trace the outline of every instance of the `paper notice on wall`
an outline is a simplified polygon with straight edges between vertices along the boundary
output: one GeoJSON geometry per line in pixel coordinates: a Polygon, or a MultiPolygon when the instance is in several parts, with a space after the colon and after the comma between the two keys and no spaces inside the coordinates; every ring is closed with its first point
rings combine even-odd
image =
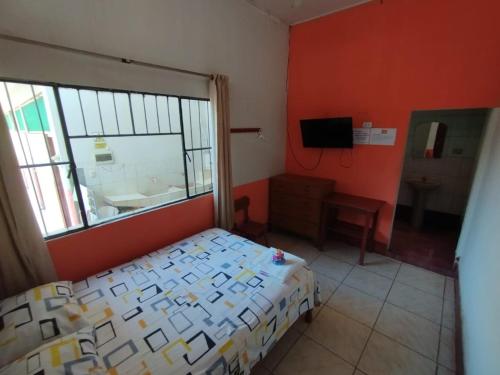
{"type": "Polygon", "coordinates": [[[370,142],[368,142],[372,145],[381,145],[392,146],[395,144],[397,128],[370,128],[370,142]]]}
{"type": "Polygon", "coordinates": [[[353,128],[353,144],[369,144],[370,138],[370,128],[353,128]]]}

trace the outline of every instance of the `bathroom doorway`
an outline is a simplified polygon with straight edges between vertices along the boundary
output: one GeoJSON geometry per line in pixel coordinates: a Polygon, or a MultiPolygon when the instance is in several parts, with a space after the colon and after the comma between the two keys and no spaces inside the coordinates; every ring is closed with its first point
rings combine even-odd
{"type": "Polygon", "coordinates": [[[485,109],[464,109],[462,110],[446,110],[416,111],[412,113],[409,130],[393,227],[390,250],[392,256],[403,261],[447,275],[452,275],[456,248],[467,203],[489,110],[485,109]]]}

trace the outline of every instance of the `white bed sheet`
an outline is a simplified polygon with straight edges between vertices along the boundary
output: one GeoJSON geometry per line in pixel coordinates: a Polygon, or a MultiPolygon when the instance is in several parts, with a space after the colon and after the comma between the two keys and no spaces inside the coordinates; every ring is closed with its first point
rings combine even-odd
{"type": "Polygon", "coordinates": [[[312,271],[305,265],[285,281],[264,271],[272,256],[272,250],[220,229],[210,229],[128,263],[93,276],[74,284],[76,297],[83,307],[87,318],[95,323],[98,351],[111,374],[249,374],[251,367],[261,360],[298,317],[313,307],[316,290],[312,271]]]}

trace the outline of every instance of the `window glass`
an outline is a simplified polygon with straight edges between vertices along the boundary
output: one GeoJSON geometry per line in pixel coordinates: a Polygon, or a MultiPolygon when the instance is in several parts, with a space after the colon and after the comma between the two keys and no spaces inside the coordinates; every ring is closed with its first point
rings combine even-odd
{"type": "Polygon", "coordinates": [[[212,179],[212,153],[209,127],[210,109],[206,101],[202,101],[189,99],[182,99],[181,102],[186,148],[186,162],[189,190],[190,196],[201,194],[213,190],[212,179]]]}
{"type": "Polygon", "coordinates": [[[91,225],[124,214],[128,214],[148,208],[187,198],[185,183],[182,146],[182,137],[178,135],[157,135],[155,136],[134,136],[112,137],[82,138],[72,139],[71,144],[84,200],[86,213],[91,225]]]}
{"type": "Polygon", "coordinates": [[[75,188],[75,184],[66,150],[65,144],[53,88],[49,86],[2,82],[0,86],[0,104],[7,120],[7,124],[23,179],[33,211],[43,236],[49,236],[69,230],[82,227],[82,220],[75,188]]]}
{"type": "Polygon", "coordinates": [[[189,99],[165,95],[73,87],[0,82],[0,101],[35,217],[44,236],[52,236],[71,230],[87,227],[148,210],[152,208],[190,198],[212,191],[212,161],[210,111],[209,101],[202,99],[189,99]]]}

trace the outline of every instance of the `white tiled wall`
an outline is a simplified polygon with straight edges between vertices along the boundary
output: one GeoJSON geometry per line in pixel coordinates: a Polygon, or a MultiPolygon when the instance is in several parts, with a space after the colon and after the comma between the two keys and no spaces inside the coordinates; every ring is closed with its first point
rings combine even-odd
{"type": "Polygon", "coordinates": [[[113,154],[114,163],[97,165],[94,159],[94,139],[82,139],[71,141],[77,167],[83,169],[87,188],[94,193],[97,204],[100,205],[105,195],[140,193],[147,195],[155,194],[166,191],[169,186],[184,186],[185,182],[180,136],[168,136],[142,137],[128,137],[106,138],[107,145],[113,154]]]}
{"type": "Polygon", "coordinates": [[[441,182],[440,188],[429,193],[426,208],[435,211],[461,215],[464,213],[479,147],[485,118],[485,111],[476,111],[470,110],[458,111],[434,111],[424,112],[419,116],[413,118],[410,127],[403,171],[398,200],[398,204],[412,205],[412,192],[405,180],[425,177],[431,181],[441,182]],[[447,130],[442,159],[419,159],[411,157],[411,147],[416,126],[420,123],[438,121],[447,124],[447,130]]]}

